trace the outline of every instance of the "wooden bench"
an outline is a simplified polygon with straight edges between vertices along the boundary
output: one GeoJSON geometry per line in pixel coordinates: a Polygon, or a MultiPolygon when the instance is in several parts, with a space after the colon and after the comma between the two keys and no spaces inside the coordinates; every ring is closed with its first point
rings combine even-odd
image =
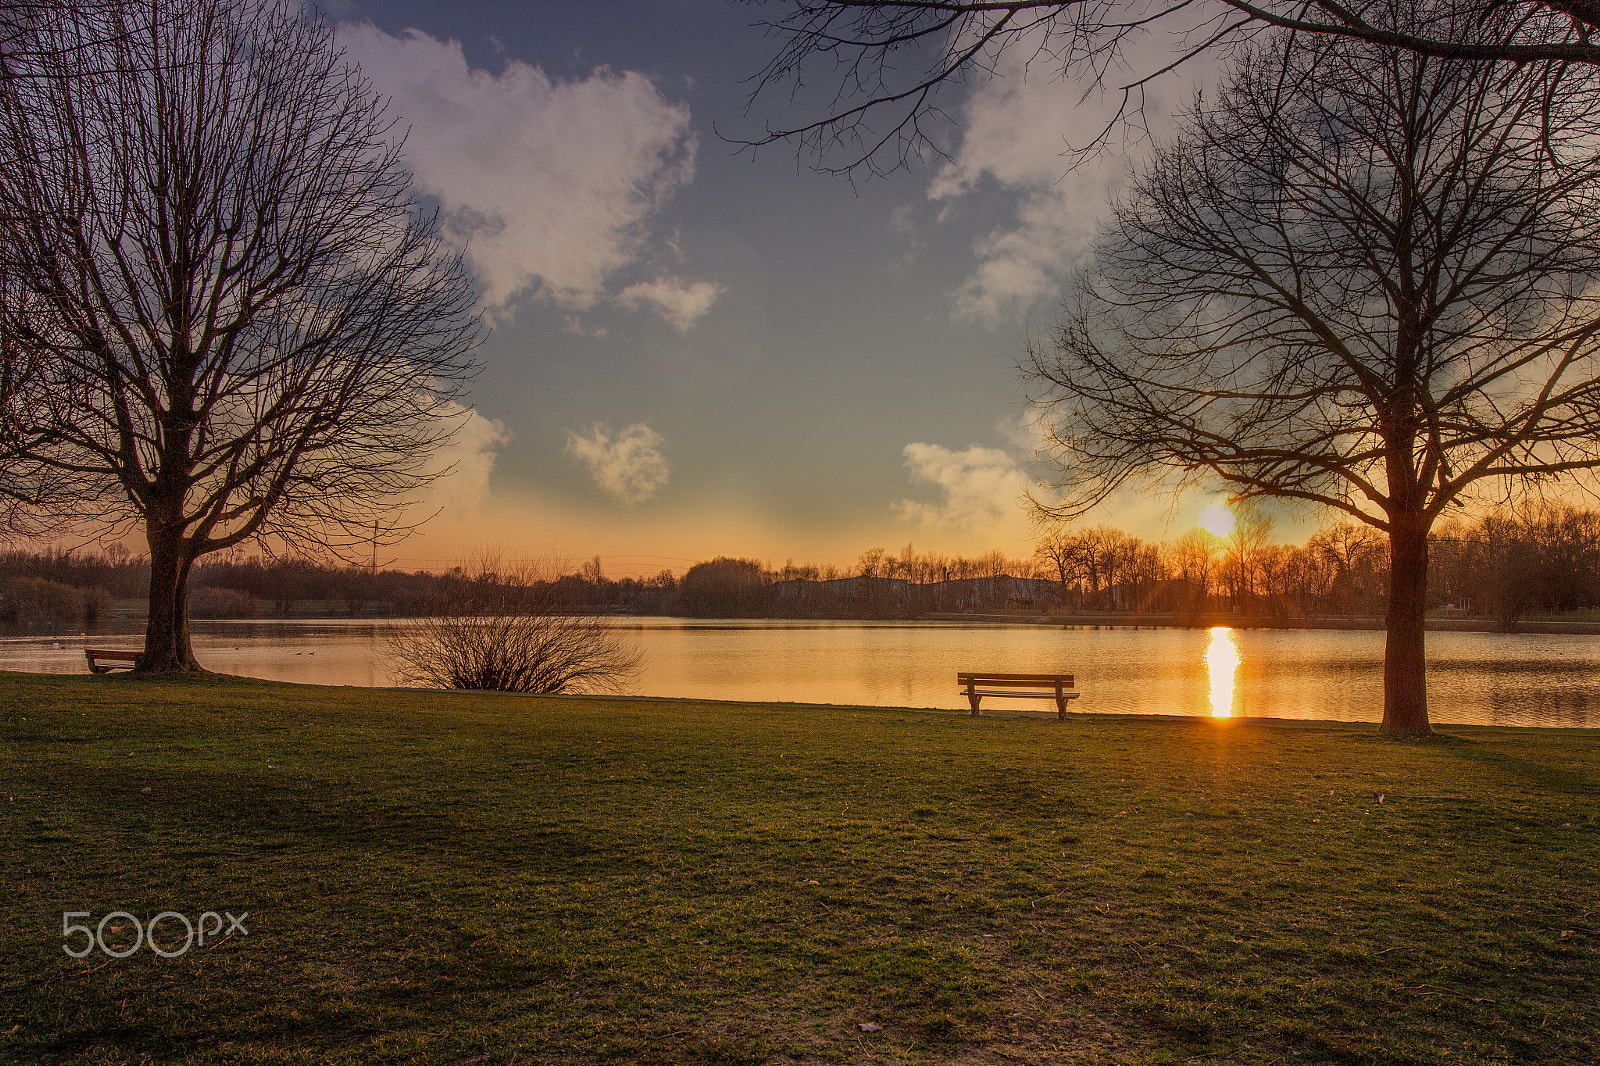
{"type": "Polygon", "coordinates": [[[1078,692],[1070,691],[1074,683],[1074,675],[1054,674],[993,673],[958,672],[958,681],[971,706],[971,716],[980,716],[980,699],[985,696],[1019,698],[1053,699],[1057,705],[1058,719],[1065,719],[1067,701],[1080,697],[1078,692]]]}
{"type": "Polygon", "coordinates": [[[90,672],[97,674],[106,673],[114,669],[134,669],[141,665],[144,657],[143,652],[113,649],[93,649],[85,648],[85,654],[90,672]]]}

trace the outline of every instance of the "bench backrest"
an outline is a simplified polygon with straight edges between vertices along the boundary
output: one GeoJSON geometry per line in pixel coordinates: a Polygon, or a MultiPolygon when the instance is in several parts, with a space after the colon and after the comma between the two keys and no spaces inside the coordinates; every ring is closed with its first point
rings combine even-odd
{"type": "Polygon", "coordinates": [[[988,673],[966,672],[958,672],[958,684],[965,686],[972,686],[1030,688],[1049,687],[1054,688],[1058,686],[1070,688],[1074,683],[1074,675],[1060,674],[988,673]]]}

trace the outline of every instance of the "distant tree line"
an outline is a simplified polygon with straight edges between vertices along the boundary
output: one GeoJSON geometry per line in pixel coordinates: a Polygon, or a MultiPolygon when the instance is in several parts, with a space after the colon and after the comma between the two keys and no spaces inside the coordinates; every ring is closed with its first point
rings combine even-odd
{"type": "MultiPolygon", "coordinates": [[[[254,555],[206,560],[193,567],[189,592],[191,612],[195,618],[410,617],[420,615],[454,584],[468,580],[461,566],[435,572],[330,565],[316,561],[276,559],[254,555]]],[[[16,550],[0,553],[0,625],[23,629],[63,628],[104,621],[115,612],[143,614],[150,570],[149,558],[115,543],[106,551],[16,550]]],[[[671,614],[676,608],[677,578],[668,570],[653,578],[612,580],[604,576],[597,561],[590,561],[577,571],[540,584],[539,596],[575,613],[671,614]]]]}
{"type": "MultiPolygon", "coordinates": [[[[1180,621],[1225,614],[1290,621],[1383,615],[1388,597],[1387,548],[1381,534],[1352,522],[1327,526],[1300,545],[1270,544],[1271,522],[1244,506],[1232,534],[1221,538],[1196,529],[1174,538],[1151,543],[1108,526],[1058,527],[1041,534],[1032,558],[1012,558],[999,551],[973,556],[872,548],[849,566],[770,564],[751,558],[720,557],[693,565],[680,577],[665,569],[654,577],[609,579],[597,557],[571,572],[527,586],[541,604],[572,613],[728,617],[909,619],[937,615],[1024,613],[1157,616],[1180,621]]],[[[1557,615],[1600,605],[1600,512],[1560,506],[1536,506],[1443,523],[1430,538],[1430,608],[1511,625],[1530,615],[1557,615]]],[[[198,618],[415,617],[460,582],[485,580],[456,567],[439,572],[342,567],[251,556],[204,561],[193,570],[189,599],[198,618]]],[[[149,580],[149,559],[114,544],[107,552],[13,551],[0,554],[0,626],[29,630],[94,626],[122,611],[138,612],[149,580]]]]}
{"type": "MultiPolygon", "coordinates": [[[[1369,526],[1346,522],[1326,526],[1301,545],[1269,544],[1271,523],[1249,508],[1242,508],[1233,533],[1219,538],[1198,529],[1153,545],[1106,526],[1056,530],[1040,538],[1037,560],[1055,577],[1054,606],[1065,611],[1158,613],[1192,617],[1208,614],[1231,614],[1287,620],[1383,615],[1389,595],[1388,548],[1385,538],[1369,526]]],[[[1476,521],[1453,520],[1441,523],[1429,537],[1429,609],[1511,624],[1530,614],[1555,615],[1600,606],[1600,513],[1566,506],[1543,505],[1494,512],[1476,521]]]]}

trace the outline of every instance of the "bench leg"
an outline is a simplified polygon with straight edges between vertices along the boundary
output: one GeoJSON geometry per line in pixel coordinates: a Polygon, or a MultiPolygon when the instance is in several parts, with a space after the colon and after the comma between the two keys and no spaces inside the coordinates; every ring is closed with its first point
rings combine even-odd
{"type": "Polygon", "coordinates": [[[1058,710],[1058,720],[1066,720],[1066,710],[1067,702],[1065,698],[1058,696],[1056,699],[1058,710]]]}
{"type": "Polygon", "coordinates": [[[982,697],[974,694],[969,694],[968,697],[971,709],[970,716],[975,717],[980,716],[979,704],[982,697]]]}

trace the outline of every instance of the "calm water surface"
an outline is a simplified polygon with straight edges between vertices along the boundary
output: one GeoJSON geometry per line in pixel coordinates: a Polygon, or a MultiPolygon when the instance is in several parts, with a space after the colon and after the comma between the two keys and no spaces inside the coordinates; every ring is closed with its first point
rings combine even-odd
{"type": "MultiPolygon", "coordinates": [[[[1082,696],[1072,707],[1078,712],[1280,717],[1375,722],[1381,715],[1383,633],[1362,631],[1055,628],[998,625],[834,622],[706,621],[661,618],[617,620],[635,634],[646,661],[632,692],[645,695],[762,701],[820,702],[964,709],[953,676],[962,669],[1073,673],[1082,696]]],[[[1600,727],[1600,636],[1431,633],[1428,637],[1431,716],[1439,723],[1600,727]]],[[[384,643],[391,625],[360,621],[195,622],[196,655],[209,669],[267,679],[331,685],[382,686],[395,684],[384,643]]],[[[84,674],[83,638],[21,638],[0,642],[0,669],[84,674]]],[[[95,646],[137,647],[138,636],[86,638],[95,646]]],[[[1045,709],[1044,701],[985,700],[986,706],[1045,709]]]]}

